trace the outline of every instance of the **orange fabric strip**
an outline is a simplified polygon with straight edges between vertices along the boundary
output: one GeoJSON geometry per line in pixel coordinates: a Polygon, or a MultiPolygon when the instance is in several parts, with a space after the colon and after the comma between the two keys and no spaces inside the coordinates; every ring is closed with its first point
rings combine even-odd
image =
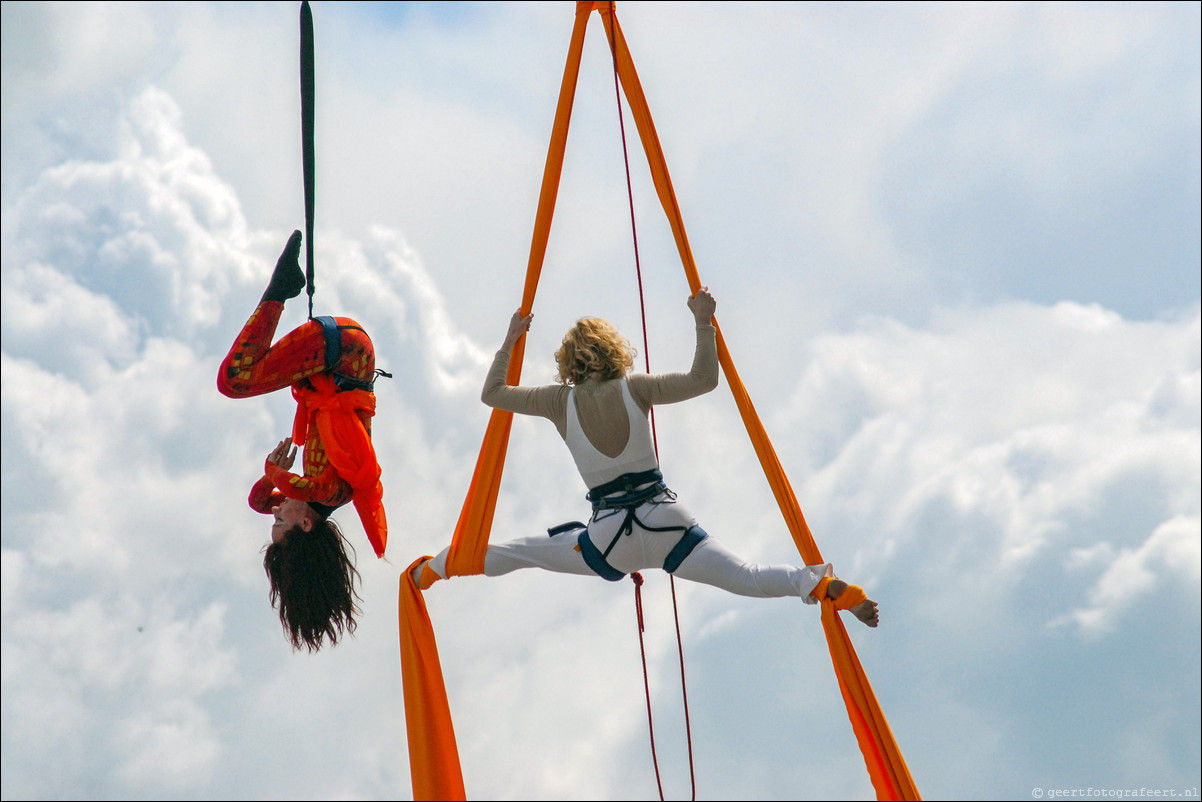
{"type": "MultiPolygon", "coordinates": [[[[616,57],[620,79],[643,143],[658,195],[671,224],[691,291],[695,293],[701,285],[658,139],[633,63],[610,2],[578,2],[574,29],[545,170],[522,303],[523,314],[532,309],[555,202],[587,18],[594,8],[599,11],[616,57]]],[[[412,565],[402,578],[400,595],[402,658],[414,799],[464,799],[465,793],[432,629],[421,595],[411,578],[412,565]]],[[[920,798],[832,602],[822,601],[824,628],[850,719],[879,799],[916,799],[920,798]]],[[[512,420],[510,414],[494,410],[455,533],[448,562],[448,576],[481,573],[512,420]]],[[[774,449],[738,375],[719,328],[718,335],[719,359],[757,454],[800,554],[807,564],[824,563],[774,449]]],[[[515,346],[507,382],[518,384],[525,339],[515,346]]]]}
{"type": "Polygon", "coordinates": [[[822,620],[832,658],[836,665],[836,673],[854,731],[860,746],[878,799],[921,800],[920,796],[864,671],[853,649],[842,620],[836,613],[832,602],[825,600],[822,604],[822,620]]]}
{"type": "MultiPolygon", "coordinates": [[[[919,799],[918,794],[845,630],[835,614],[833,602],[823,601],[823,610],[836,619],[837,626],[825,628],[835,668],[853,726],[879,799],[919,799]]],[[[617,63],[620,80],[644,145],[656,191],[672,228],[691,292],[696,293],[701,284],[660,144],[633,62],[610,2],[596,2],[617,63]]],[[[715,321],[720,362],[758,457],[799,552],[808,565],[824,562],[773,447],[735,368],[720,329],[715,321]]]]}
{"type": "MultiPolygon", "coordinates": [[[[694,295],[702,285],[684,226],[663,153],[638,76],[617,19],[611,16],[612,2],[597,2],[596,6],[602,16],[606,34],[617,49],[616,56],[620,80],[645,151],[656,191],[672,229],[690,290],[694,295]]],[[[775,497],[800,552],[807,564],[819,564],[824,562],[802,514],[794,493],[734,365],[720,328],[715,317],[719,360],[747,430],[775,497]]]]}
{"type": "Polygon", "coordinates": [[[424,601],[411,576],[413,569],[424,557],[413,563],[400,577],[399,606],[400,648],[410,765],[414,800],[466,800],[466,795],[449,706],[433,631],[424,601]]]}
{"type": "MultiPolygon", "coordinates": [[[[410,574],[416,562],[402,575],[399,594],[401,658],[414,800],[462,800],[467,798],[432,625],[423,599],[410,574]]],[[[496,409],[490,418],[471,483],[452,539],[447,566],[448,576],[482,573],[513,415],[496,409]]],[[[579,2],[546,163],[534,230],[521,309],[527,315],[532,308],[547,244],[561,172],[571,111],[591,3],[579,2]]],[[[510,385],[518,384],[525,345],[524,336],[513,349],[507,381],[510,385]]],[[[423,585],[426,573],[433,573],[427,566],[423,570],[423,585]]]]}
{"type": "Polygon", "coordinates": [[[864,602],[868,598],[866,593],[859,585],[849,585],[839,597],[833,601],[836,610],[848,610],[855,606],[864,602]]]}
{"type": "MultiPolygon", "coordinates": [[[[469,490],[454,533],[447,562],[447,576],[481,574],[502,474],[513,413],[493,410],[469,490]]],[[[574,27],[546,160],[529,257],[521,307],[522,314],[529,314],[532,309],[544,259],[556,202],[587,23],[593,3],[578,1],[574,27]]],[[[513,348],[507,376],[507,384],[515,385],[519,383],[524,354],[525,336],[513,348]]]]}
{"type": "Polygon", "coordinates": [[[418,589],[424,591],[442,578],[430,567],[428,561],[423,565],[418,582],[418,589]]]}
{"type": "MultiPolygon", "coordinates": [[[[837,599],[832,599],[836,610],[847,610],[867,600],[867,593],[859,585],[848,585],[837,599]]],[[[831,577],[823,577],[812,591],[810,595],[821,601],[827,600],[828,589],[831,582],[831,577]]]]}

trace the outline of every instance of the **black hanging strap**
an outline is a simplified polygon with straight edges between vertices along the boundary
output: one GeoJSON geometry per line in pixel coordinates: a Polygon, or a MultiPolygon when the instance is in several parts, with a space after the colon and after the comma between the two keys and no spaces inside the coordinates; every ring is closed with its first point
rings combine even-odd
{"type": "Polygon", "coordinates": [[[307,0],[302,2],[300,16],[301,40],[300,60],[301,76],[302,125],[302,138],[305,210],[306,283],[309,302],[309,319],[313,320],[314,268],[313,255],[314,251],[313,242],[315,194],[314,185],[315,162],[314,143],[314,51],[312,14],[307,0]]]}

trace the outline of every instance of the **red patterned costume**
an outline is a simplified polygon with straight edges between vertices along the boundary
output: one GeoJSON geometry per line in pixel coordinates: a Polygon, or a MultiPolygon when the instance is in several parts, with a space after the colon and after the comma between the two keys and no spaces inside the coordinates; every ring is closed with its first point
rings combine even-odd
{"type": "Polygon", "coordinates": [[[334,319],[341,351],[333,368],[327,368],[327,340],[322,322],[310,320],[271,345],[284,305],[282,301],[263,300],[240,332],[218,373],[218,390],[230,398],[253,397],[290,386],[298,404],[292,437],[294,443],[303,443],[303,475],[296,475],[267,460],[263,475],[252,488],[248,500],[252,509],[268,515],[285,497],[305,501],[324,517],[335,508],[353,500],[377,556],[383,556],[387,538],[379,468],[370,439],[371,419],[375,410],[375,395],[370,389],[376,373],[374,351],[370,338],[353,319],[338,317],[334,319]]]}

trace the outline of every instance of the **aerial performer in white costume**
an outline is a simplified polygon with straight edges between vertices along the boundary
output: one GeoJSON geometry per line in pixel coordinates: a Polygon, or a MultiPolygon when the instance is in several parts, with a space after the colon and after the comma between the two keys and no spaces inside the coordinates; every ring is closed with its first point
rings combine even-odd
{"type": "MultiPolygon", "coordinates": [[[[713,390],[718,382],[716,330],[712,322],[716,302],[704,286],[687,302],[696,323],[696,349],[689,373],[627,375],[634,365],[634,350],[609,322],[599,318],[582,318],[568,331],[556,356],[559,383],[540,387],[509,386],[505,380],[513,347],[529,328],[533,317],[514,312],[504,342],[487,374],[481,398],[490,407],[549,419],[563,438],[587,487],[593,513],[588,523],[570,522],[536,535],[487,546],[484,569],[486,576],[498,576],[523,568],[535,567],[562,573],[599,576],[612,582],[641,569],[661,568],[675,576],[750,597],[799,597],[811,604],[828,597],[872,628],[880,622],[877,605],[858,587],[835,577],[830,564],[805,566],[746,563],[704,531],[664,482],[654,448],[648,415],[653,406],[684,401],[713,390]]],[[[447,575],[447,550],[414,568],[414,579],[424,588],[447,575]]]]}

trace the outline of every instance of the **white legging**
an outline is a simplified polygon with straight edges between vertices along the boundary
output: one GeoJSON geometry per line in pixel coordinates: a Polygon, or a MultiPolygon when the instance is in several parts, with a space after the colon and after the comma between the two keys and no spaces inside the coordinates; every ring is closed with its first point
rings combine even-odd
{"type": "MultiPolygon", "coordinates": [[[[834,576],[830,564],[799,567],[792,565],[761,565],[744,561],[710,536],[699,543],[673,573],[677,577],[714,586],[735,594],[752,597],[800,597],[808,603],[815,603],[810,593],[823,576],[834,576]]],[[[637,507],[636,518],[649,528],[681,527],[673,531],[657,532],[636,524],[630,534],[621,536],[606,559],[613,568],[624,574],[651,568],[662,568],[665,560],[686,529],[695,525],[695,520],[683,506],[662,495],[637,507]]],[[[520,569],[534,567],[559,573],[598,576],[586,563],[576,543],[582,528],[573,528],[553,536],[543,535],[526,537],[488,546],[485,558],[485,576],[499,576],[520,569]]],[[[588,525],[588,537],[598,549],[604,551],[614,538],[625,516],[621,511],[614,514],[603,513],[588,525]]],[[[448,549],[444,549],[428,563],[438,575],[445,578],[448,549]]]]}

